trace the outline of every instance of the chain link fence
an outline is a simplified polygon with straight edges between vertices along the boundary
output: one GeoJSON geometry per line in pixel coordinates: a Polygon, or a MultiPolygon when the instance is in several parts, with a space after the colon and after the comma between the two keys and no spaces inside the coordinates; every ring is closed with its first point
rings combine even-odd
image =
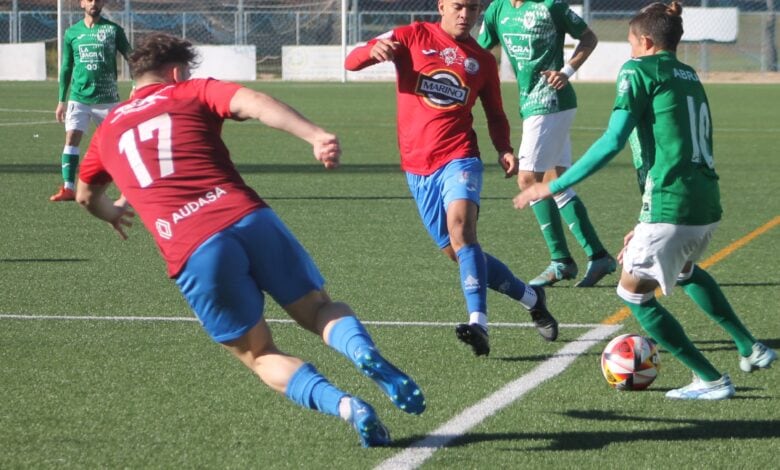
{"type": "MultiPolygon", "coordinates": [[[[437,21],[436,0],[200,0],[107,0],[103,15],[122,25],[133,43],[150,32],[163,31],[184,37],[196,44],[211,45],[256,45],[258,77],[279,77],[282,65],[282,45],[339,45],[342,41],[342,31],[346,31],[346,44],[352,44],[370,39],[397,26],[415,21],[437,21]],[[347,19],[342,29],[342,18],[347,19]]],[[[682,60],[703,71],[724,72],[747,72],[778,71],[777,50],[780,45],[776,33],[776,0],[700,0],[684,2],[684,8],[733,9],[737,12],[735,25],[711,25],[712,29],[736,28],[734,39],[726,42],[707,40],[683,43],[678,53],[682,60]]],[[[57,2],[53,0],[0,0],[0,43],[46,42],[47,46],[47,68],[49,77],[56,76],[57,18],[57,2]]],[[[601,41],[626,41],[627,20],[640,8],[650,3],[646,0],[577,0],[569,3],[580,7],[584,17],[601,41]]],[[[77,0],[62,0],[62,30],[84,17],[77,0]]]]}

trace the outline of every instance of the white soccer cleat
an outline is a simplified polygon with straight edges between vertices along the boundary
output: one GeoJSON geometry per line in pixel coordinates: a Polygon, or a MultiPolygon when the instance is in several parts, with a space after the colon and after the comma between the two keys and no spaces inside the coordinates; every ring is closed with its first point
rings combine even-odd
{"type": "Polygon", "coordinates": [[[692,383],[684,387],[677,389],[673,389],[666,393],[666,398],[684,400],[719,400],[731,398],[735,393],[735,388],[730,379],[729,374],[725,374],[718,380],[710,382],[701,380],[699,377],[694,375],[694,379],[692,383]]]}
{"type": "Polygon", "coordinates": [[[777,359],[777,355],[775,351],[769,348],[760,342],[756,342],[752,347],[752,353],[749,357],[740,356],[740,369],[745,372],[751,372],[758,369],[763,369],[771,367],[771,363],[777,359]]]}

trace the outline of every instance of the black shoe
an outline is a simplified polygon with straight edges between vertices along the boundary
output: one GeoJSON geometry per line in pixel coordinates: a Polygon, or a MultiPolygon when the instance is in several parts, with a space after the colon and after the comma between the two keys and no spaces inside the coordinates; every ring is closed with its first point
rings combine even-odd
{"type": "Polygon", "coordinates": [[[528,311],[540,335],[547,341],[555,341],[558,335],[558,323],[548,310],[546,306],[546,295],[544,289],[539,286],[531,286],[536,293],[538,299],[536,305],[528,311]]]}
{"type": "Polygon", "coordinates": [[[490,349],[487,331],[477,324],[459,324],[456,328],[456,334],[459,340],[471,346],[476,356],[489,355],[490,349]]]}

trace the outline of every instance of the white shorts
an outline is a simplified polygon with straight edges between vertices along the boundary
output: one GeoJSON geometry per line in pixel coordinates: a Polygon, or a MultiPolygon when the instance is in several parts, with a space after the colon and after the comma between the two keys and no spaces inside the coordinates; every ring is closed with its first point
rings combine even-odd
{"type": "Polygon", "coordinates": [[[669,295],[686,263],[698,261],[710,243],[713,234],[718,225],[718,222],[712,224],[700,226],[677,225],[665,223],[640,223],[635,227],[633,237],[629,242],[623,254],[623,270],[641,279],[652,279],[658,282],[664,295],[669,295]]]}
{"type": "Polygon", "coordinates": [[[572,159],[571,152],[570,129],[576,114],[576,108],[550,114],[531,116],[523,120],[523,132],[518,154],[520,171],[544,172],[555,167],[570,168],[572,159]]]}
{"type": "Polygon", "coordinates": [[[94,121],[96,126],[100,124],[110,111],[118,103],[96,104],[85,104],[73,101],[68,101],[67,106],[65,122],[65,130],[70,131],[77,130],[82,132],[86,132],[89,126],[90,120],[94,121]]]}

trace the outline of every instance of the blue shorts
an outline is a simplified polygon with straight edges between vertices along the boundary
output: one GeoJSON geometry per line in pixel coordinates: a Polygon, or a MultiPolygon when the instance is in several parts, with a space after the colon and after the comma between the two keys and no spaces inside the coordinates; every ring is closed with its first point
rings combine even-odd
{"type": "Polygon", "coordinates": [[[451,202],[464,199],[472,201],[479,206],[483,177],[483,163],[478,157],[470,157],[454,160],[430,175],[424,176],[406,173],[409,188],[418,208],[419,213],[427,230],[440,249],[450,246],[450,240],[447,225],[446,211],[451,202]]]}
{"type": "Polygon", "coordinates": [[[265,291],[277,302],[284,307],[312,291],[322,289],[325,281],[310,256],[274,212],[269,208],[262,208],[251,213],[229,227],[213,235],[195,250],[176,279],[176,283],[208,334],[217,342],[227,342],[241,337],[262,318],[265,291]]]}

